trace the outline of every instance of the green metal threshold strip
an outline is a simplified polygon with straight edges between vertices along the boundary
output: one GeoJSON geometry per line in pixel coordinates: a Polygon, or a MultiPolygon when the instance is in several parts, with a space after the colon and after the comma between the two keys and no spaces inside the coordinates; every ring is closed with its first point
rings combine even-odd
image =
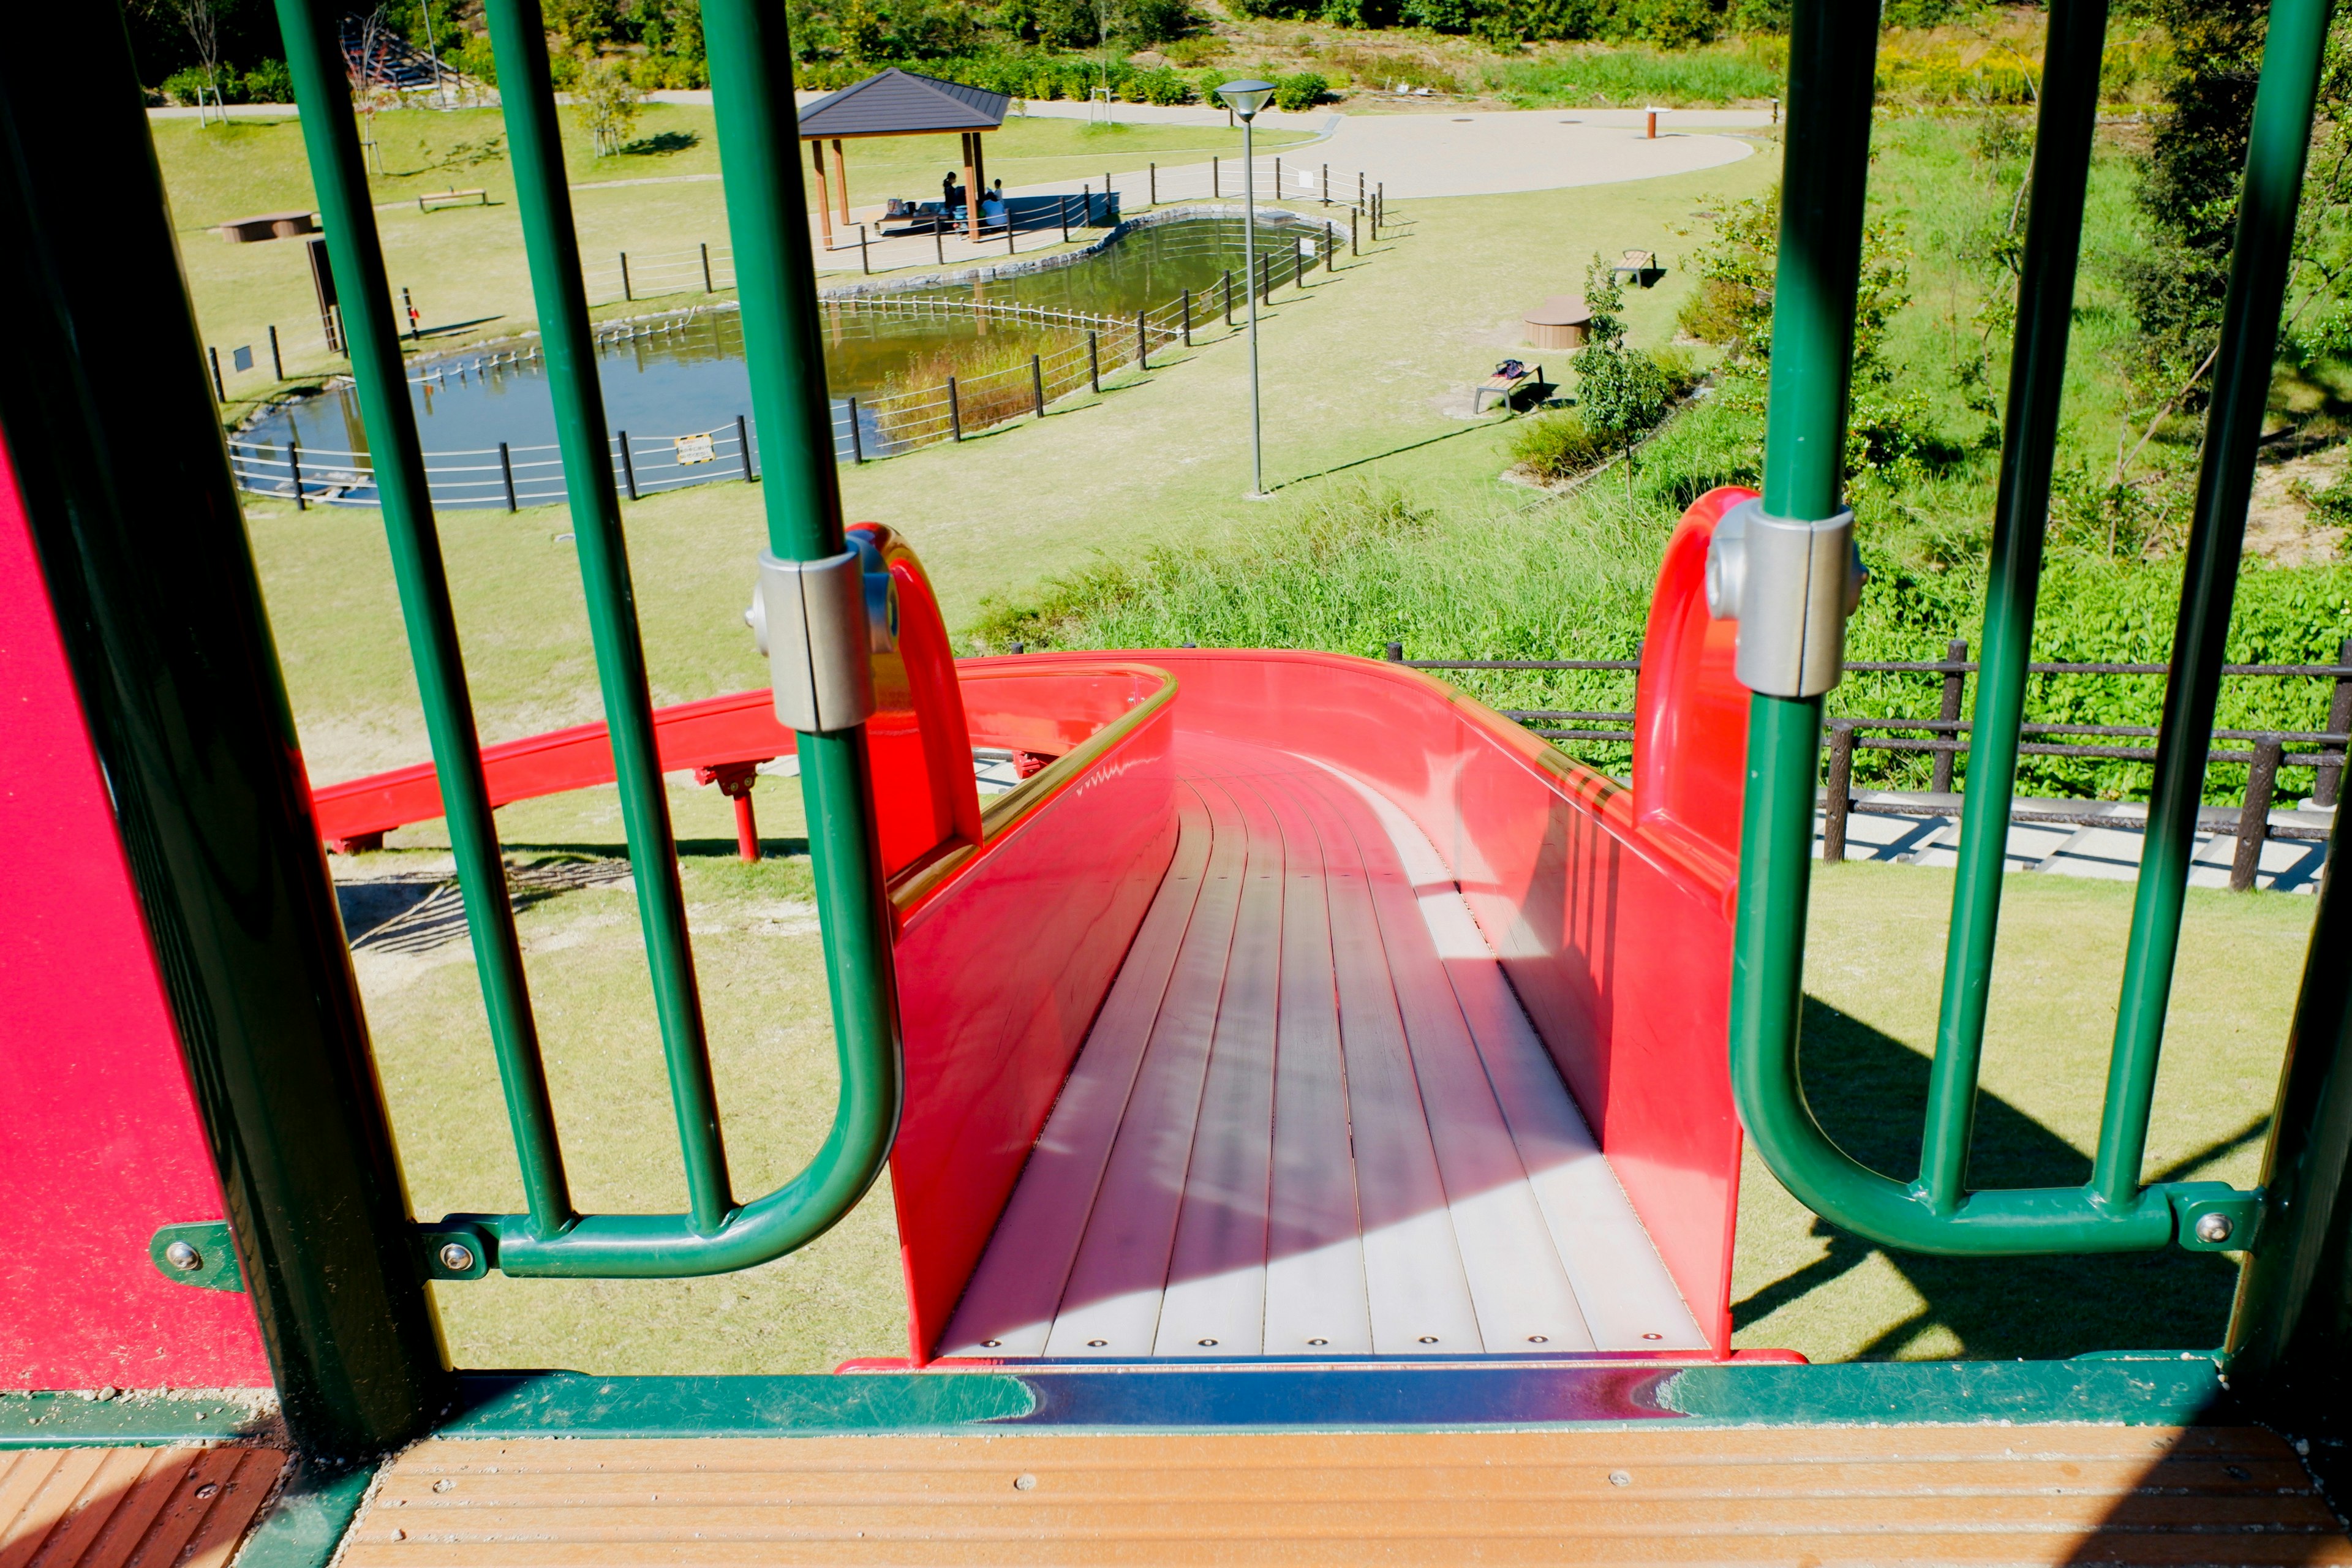
{"type": "Polygon", "coordinates": [[[1791,37],[1788,173],[1784,189],[1763,495],[1740,556],[1719,546],[1741,624],[1739,676],[1752,696],[1732,998],[1731,1045],[1735,1096],[1761,1156],[1795,1195],[1832,1222],[1879,1244],[1927,1254],[2008,1256],[2162,1249],[2247,1250],[2256,1245],[2262,1194],[2217,1183],[2138,1184],[2257,441],[2261,430],[2330,6],[2327,0],[2273,0],[2253,121],[2219,359],[2119,1014],[2094,1173],[2082,1187],[1968,1191],[1966,1179],[2015,768],[2105,21],[2105,0],[2074,0],[2053,6],[2043,82],[1961,848],[1919,1174],[1907,1184],[1865,1167],[1832,1142],[1806,1103],[1797,1061],[1822,696],[1839,678],[1846,584],[1823,582],[1824,541],[1852,525],[1840,499],[1875,40],[1816,0],[1798,5],[1791,37]],[[1815,554],[1774,575],[1757,542],[1784,535],[1808,541],[1815,554]],[[1773,667],[1776,636],[1796,650],[1773,667]]]}
{"type": "MultiPolygon", "coordinates": [[[[581,1215],[572,1201],[480,762],[479,745],[331,5],[322,0],[277,0],[338,289],[344,300],[354,384],[377,461],[383,510],[527,1200],[524,1215],[458,1215],[417,1228],[420,1269],[433,1277],[682,1277],[745,1269],[794,1250],[833,1226],[872,1185],[894,1141],[902,1094],[887,908],[866,769],[862,713],[805,729],[798,742],[840,1068],[839,1098],[830,1135],[807,1168],[775,1193],[741,1202],[730,1184],[653,725],[645,666],[549,71],[538,0],[492,0],[487,11],[502,85],[526,245],[573,509],[582,574],[687,1180],[688,1213],[667,1215],[581,1215]]],[[[751,0],[708,0],[716,104],[756,416],[772,438],[763,489],[774,568],[855,562],[845,543],[795,145],[791,138],[792,63],[781,10],[751,0]]],[[[236,1288],[164,1257],[174,1239],[158,1237],[157,1263],[171,1277],[236,1288]]]]}

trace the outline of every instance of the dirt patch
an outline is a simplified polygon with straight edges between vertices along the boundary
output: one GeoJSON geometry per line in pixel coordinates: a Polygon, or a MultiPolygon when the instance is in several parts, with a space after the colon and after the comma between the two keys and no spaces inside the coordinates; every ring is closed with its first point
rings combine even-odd
{"type": "Polygon", "coordinates": [[[2339,445],[2258,466],[2251,496],[2243,550],[2245,554],[2284,566],[2324,564],[2341,558],[2345,528],[2318,515],[2315,498],[2344,479],[2352,458],[2352,447],[2339,445]]]}

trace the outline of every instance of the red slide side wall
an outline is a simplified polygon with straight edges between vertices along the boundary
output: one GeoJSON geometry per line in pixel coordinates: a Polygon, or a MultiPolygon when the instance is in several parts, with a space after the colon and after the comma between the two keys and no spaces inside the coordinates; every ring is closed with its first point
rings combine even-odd
{"type": "MultiPolygon", "coordinates": [[[[1388,663],[1315,653],[1153,650],[1118,655],[1171,669],[1181,683],[1176,708],[1181,727],[1284,748],[1349,772],[1381,789],[1411,815],[1453,867],[1468,900],[1700,1325],[1719,1354],[1729,1353],[1729,1280],[1742,1137],[1730,1095],[1727,1045],[1732,891],[1737,854],[1673,823],[1640,825],[1630,793],[1430,677],[1388,663]]],[[[1675,689],[1685,702],[1711,693],[1711,682],[1675,689]]],[[[1666,726],[1675,744],[1692,742],[1695,731],[1666,726]]],[[[1081,656],[1029,655],[1037,663],[1081,656]]]]}
{"type": "MultiPolygon", "coordinates": [[[[1173,712],[1163,706],[1024,819],[990,837],[981,853],[906,915],[896,951],[908,1093],[890,1169],[909,1302],[910,1352],[919,1366],[938,1342],[1151,901],[1174,849],[1173,712]]],[[[976,730],[1028,727],[1062,741],[1098,730],[1164,685],[1157,672],[1108,673],[1097,657],[1082,670],[1029,659],[965,660],[959,669],[976,730]]]]}
{"type": "Polygon", "coordinates": [[[163,1224],[222,1219],[226,1212],[141,910],[5,452],[0,451],[0,1389],[127,1387],[267,1387],[271,1381],[248,1297],[173,1284],[148,1259],[149,1237],[163,1224]]]}

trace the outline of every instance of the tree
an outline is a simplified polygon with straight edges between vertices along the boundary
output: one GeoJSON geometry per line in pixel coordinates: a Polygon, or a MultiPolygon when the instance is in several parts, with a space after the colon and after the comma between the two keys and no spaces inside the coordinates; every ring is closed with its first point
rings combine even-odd
{"type": "Polygon", "coordinates": [[[1651,355],[1625,346],[1622,293],[1614,269],[1598,251],[1588,267],[1584,298],[1590,316],[1587,344],[1577,352],[1571,363],[1578,375],[1578,403],[1585,426],[1594,434],[1622,446],[1625,457],[1628,500],[1632,500],[1633,437],[1658,422],[1670,395],[1664,373],[1651,355]]]}
{"type": "Polygon", "coordinates": [[[599,58],[585,61],[572,97],[584,128],[590,132],[598,157],[617,154],[626,142],[642,110],[642,96],[621,65],[614,60],[599,58]]]}
{"type": "Polygon", "coordinates": [[[2148,252],[2126,275],[2141,334],[2140,378],[2152,397],[2178,386],[2173,402],[2193,407],[2203,400],[2192,386],[2217,340],[2234,235],[2238,195],[2264,36],[2265,0],[2144,0],[2145,12],[2166,29],[2173,44],[2175,70],[2164,91],[2166,112],[2155,132],[2136,200],[2147,222],[2148,252]]]}
{"type": "Polygon", "coordinates": [[[222,105],[217,14],[213,0],[177,0],[176,10],[194,47],[215,105],[222,105]]]}

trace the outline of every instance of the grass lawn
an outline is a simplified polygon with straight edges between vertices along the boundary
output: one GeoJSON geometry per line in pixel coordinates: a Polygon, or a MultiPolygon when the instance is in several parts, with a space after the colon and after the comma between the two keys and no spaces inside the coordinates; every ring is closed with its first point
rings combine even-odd
{"type": "MultiPolygon", "coordinates": [[[[322,343],[303,245],[286,241],[231,246],[211,228],[231,218],[313,205],[298,121],[243,118],[207,127],[184,120],[151,121],[204,338],[220,348],[232,404],[241,406],[274,390],[266,336],[274,322],[292,381],[341,373],[345,364],[322,343]],[[228,349],[254,345],[256,368],[230,374],[228,349]]],[[[386,111],[374,123],[383,174],[371,175],[391,289],[409,289],[434,349],[532,330],[536,320],[499,110],[386,111]],[[451,189],[485,189],[493,205],[417,211],[416,195],[451,189]]],[[[594,300],[614,293],[599,316],[646,310],[618,301],[616,253],[683,253],[729,239],[711,110],[698,105],[647,104],[630,153],[597,158],[568,113],[563,118],[577,232],[594,300]]],[[[988,170],[1011,186],[1139,170],[1150,162],[1191,163],[1239,155],[1241,133],[1218,128],[1090,126],[1080,121],[1014,118],[988,138],[988,170]]],[[[852,201],[863,206],[892,195],[935,198],[940,174],[957,154],[953,135],[845,142],[852,201]]],[[[1300,132],[1266,132],[1259,138],[1269,149],[1305,140],[1300,132]]]]}
{"type": "MultiPolygon", "coordinates": [[[[2209,1349],[2222,1342],[2236,1277],[2233,1259],[2178,1250],[2113,1258],[1967,1260],[1893,1254],[1832,1230],[1793,1200],[1750,1153],[1744,1183],[1735,1279],[1735,1344],[1796,1348],[1812,1358],[2044,1358],[2119,1348],[2209,1349]]],[[[2132,900],[2131,885],[2019,873],[2007,878],[1970,1181],[1984,1187],[2078,1184],[2089,1175],[2132,900]]],[[[1906,1179],[1915,1173],[1953,876],[1904,866],[1817,867],[1808,952],[1804,1051],[1814,1107],[1832,1137],[1874,1169],[1906,1179]]],[[[2255,1181],[2314,904],[2295,895],[2240,895],[2190,890],[2145,1170],[2146,1179],[2255,1181]]]]}

